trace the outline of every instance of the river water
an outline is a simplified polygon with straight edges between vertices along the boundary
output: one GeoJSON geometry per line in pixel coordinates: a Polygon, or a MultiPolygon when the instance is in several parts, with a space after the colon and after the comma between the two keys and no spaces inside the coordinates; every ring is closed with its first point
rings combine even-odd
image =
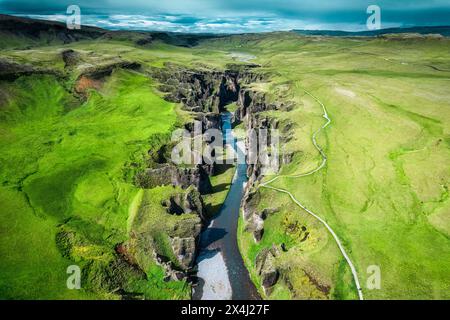
{"type": "Polygon", "coordinates": [[[248,272],[245,267],[237,245],[237,229],[241,200],[243,196],[245,183],[247,182],[245,156],[245,145],[241,142],[237,142],[231,131],[231,113],[221,113],[222,121],[222,130],[225,143],[234,149],[237,154],[237,168],[229,191],[220,211],[211,221],[207,229],[202,232],[199,247],[199,253],[197,260],[199,284],[193,289],[193,299],[200,300],[246,300],[261,299],[249,276],[248,272]]]}

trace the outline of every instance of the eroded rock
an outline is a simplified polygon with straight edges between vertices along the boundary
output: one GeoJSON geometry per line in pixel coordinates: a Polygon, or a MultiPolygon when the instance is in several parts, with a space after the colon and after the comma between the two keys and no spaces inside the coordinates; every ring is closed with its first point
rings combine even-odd
{"type": "Polygon", "coordinates": [[[62,74],[55,70],[39,68],[33,66],[28,64],[20,64],[10,60],[6,59],[0,59],[0,80],[12,81],[22,76],[26,76],[34,74],[46,74],[53,75],[59,78],[63,76],[62,74]]]}
{"type": "Polygon", "coordinates": [[[168,209],[166,209],[169,214],[181,215],[187,213],[197,213],[204,221],[205,213],[205,207],[200,193],[191,186],[187,189],[185,193],[180,193],[173,195],[167,200],[163,201],[162,205],[168,209]]]}
{"type": "Polygon", "coordinates": [[[231,101],[236,101],[239,89],[237,72],[229,71],[221,72],[212,70],[191,70],[170,64],[166,64],[166,68],[162,69],[153,68],[152,72],[152,76],[156,78],[163,84],[160,88],[161,91],[167,92],[166,99],[170,101],[184,104],[185,109],[196,112],[212,112],[217,114],[221,112],[224,106],[231,101]]]}
{"type": "Polygon", "coordinates": [[[274,246],[271,248],[266,248],[260,251],[257,256],[255,262],[256,270],[258,274],[261,278],[262,285],[264,290],[265,290],[266,294],[270,294],[271,289],[277,282],[279,278],[279,271],[275,264],[275,259],[279,252],[278,248],[274,246]]]}
{"type": "Polygon", "coordinates": [[[171,239],[171,243],[172,249],[182,269],[186,270],[192,267],[194,263],[196,254],[196,246],[197,242],[194,237],[182,238],[176,237],[171,239]]]}
{"type": "Polygon", "coordinates": [[[65,68],[70,68],[75,66],[79,63],[81,59],[79,53],[71,49],[66,49],[61,52],[62,58],[65,64],[65,68]]]}
{"type": "Polygon", "coordinates": [[[173,165],[167,164],[155,169],[147,169],[137,174],[135,178],[135,181],[138,186],[144,188],[153,188],[158,186],[169,185],[178,186],[185,189],[192,185],[202,194],[207,194],[212,192],[212,186],[208,174],[201,164],[191,168],[178,168],[173,165]]]}

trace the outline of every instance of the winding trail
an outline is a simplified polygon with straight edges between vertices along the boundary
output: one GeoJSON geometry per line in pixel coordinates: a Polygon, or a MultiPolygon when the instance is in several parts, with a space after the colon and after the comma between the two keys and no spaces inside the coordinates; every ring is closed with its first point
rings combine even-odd
{"type": "Polygon", "coordinates": [[[295,198],[292,193],[284,189],[274,187],[269,185],[280,178],[297,178],[311,175],[321,170],[327,164],[327,156],[317,142],[316,137],[320,132],[331,124],[331,119],[329,118],[327,110],[324,104],[316,97],[308,91],[302,88],[302,90],[320,104],[323,110],[323,118],[326,118],[326,123],[315,132],[312,137],[312,141],[316,149],[318,150],[322,157],[322,162],[318,167],[311,171],[303,174],[293,175],[279,175],[266,182],[261,184],[260,186],[265,188],[274,190],[283,193],[288,194],[293,202],[320,222],[326,227],[335,240],[340,250],[351,270],[358,294],[360,300],[364,300],[362,289],[358,277],[357,271],[341,242],[336,234],[326,221],[313,212],[295,198]]]}

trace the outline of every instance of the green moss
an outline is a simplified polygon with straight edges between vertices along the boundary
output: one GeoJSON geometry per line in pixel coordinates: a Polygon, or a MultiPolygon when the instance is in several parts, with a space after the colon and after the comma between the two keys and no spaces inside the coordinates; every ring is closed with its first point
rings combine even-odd
{"type": "MultiPolygon", "coordinates": [[[[39,222],[29,226],[22,238],[18,233],[13,246],[3,246],[2,280],[5,285],[2,296],[14,296],[26,298],[54,298],[64,296],[83,297],[84,292],[71,292],[65,287],[66,269],[59,264],[57,268],[45,270],[44,275],[59,269],[58,289],[42,290],[36,283],[40,278],[35,275],[43,270],[35,267],[40,256],[50,265],[55,261],[60,261],[67,266],[76,262],[92,271],[85,271],[87,279],[100,281],[101,269],[115,273],[115,266],[126,267],[122,262],[116,265],[114,246],[128,238],[126,223],[128,216],[128,208],[138,189],[125,179],[123,173],[137,154],[145,154],[156,138],[168,135],[176,120],[173,105],[166,102],[152,92],[152,83],[147,77],[119,70],[105,83],[102,93],[92,92],[87,102],[68,112],[63,106],[70,99],[70,95],[57,80],[49,76],[37,76],[23,77],[10,84],[2,83],[2,87],[9,92],[9,104],[0,110],[2,130],[1,140],[2,164],[0,176],[7,201],[13,203],[20,200],[22,204],[39,222]],[[18,267],[23,271],[22,284],[10,287],[8,271],[18,267]],[[26,255],[19,258],[13,252],[27,243],[35,254],[35,260],[26,255]],[[48,245],[34,247],[27,237],[30,232],[42,242],[53,243],[54,250],[49,254],[48,245]],[[60,230],[56,223],[62,223],[67,230],[60,230]],[[6,191],[16,187],[20,191],[13,193],[6,191]],[[34,285],[37,289],[31,290],[34,285]]],[[[21,224],[24,210],[11,210],[9,217],[2,211],[2,220],[9,219],[16,224],[21,224]]],[[[91,284],[86,290],[99,290],[98,297],[115,298],[99,285],[91,284]]]]}

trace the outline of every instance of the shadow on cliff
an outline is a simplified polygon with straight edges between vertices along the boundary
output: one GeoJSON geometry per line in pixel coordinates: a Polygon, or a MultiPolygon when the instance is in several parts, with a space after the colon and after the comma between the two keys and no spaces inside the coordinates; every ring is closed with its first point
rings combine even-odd
{"type": "MultiPolygon", "coordinates": [[[[203,248],[207,248],[208,251],[212,251],[217,250],[218,246],[213,244],[224,237],[228,233],[225,229],[221,228],[208,228],[204,233],[202,236],[201,243],[201,247],[203,248]]],[[[204,253],[203,250],[201,254],[203,258],[204,253]]]]}

